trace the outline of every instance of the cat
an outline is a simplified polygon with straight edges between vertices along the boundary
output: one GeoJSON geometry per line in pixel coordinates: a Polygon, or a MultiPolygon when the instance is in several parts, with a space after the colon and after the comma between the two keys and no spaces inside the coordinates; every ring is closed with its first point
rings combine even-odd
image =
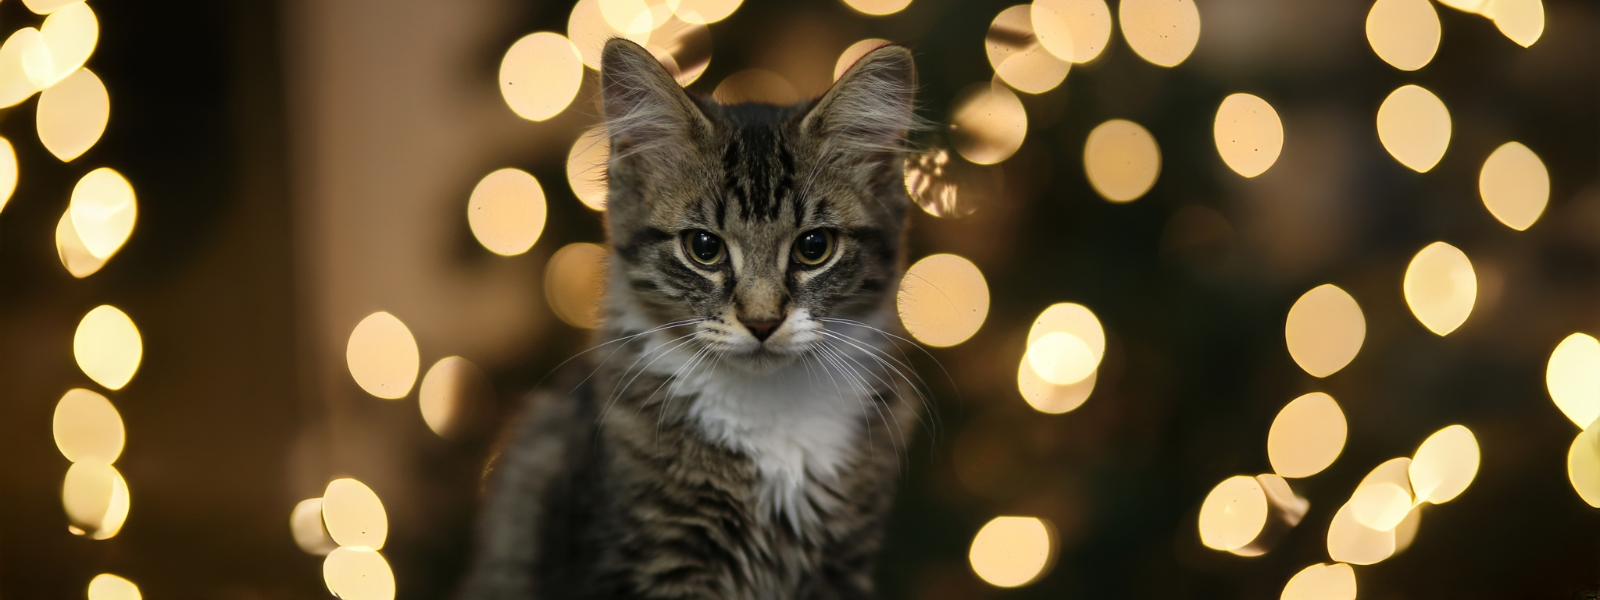
{"type": "Polygon", "coordinates": [[[909,435],[923,412],[904,354],[897,354],[895,297],[904,268],[904,230],[910,203],[902,180],[907,135],[919,125],[913,105],[916,75],[911,51],[888,45],[863,56],[820,98],[788,107],[751,103],[725,105],[687,94],[647,49],[617,38],[603,48],[600,93],[611,147],[606,225],[610,248],[600,339],[606,340],[558,391],[534,393],[491,464],[473,564],[459,595],[467,600],[529,598],[871,598],[872,571],[909,435]]]}

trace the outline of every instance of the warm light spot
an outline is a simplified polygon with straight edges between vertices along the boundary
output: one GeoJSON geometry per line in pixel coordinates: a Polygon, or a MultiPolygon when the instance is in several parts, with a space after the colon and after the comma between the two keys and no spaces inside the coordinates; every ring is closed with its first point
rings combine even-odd
{"type": "Polygon", "coordinates": [[[1080,339],[1091,352],[1093,361],[1097,367],[1104,355],[1106,342],[1105,333],[1101,323],[1092,311],[1083,305],[1074,303],[1057,303],[1042,311],[1034,321],[1029,330],[1028,343],[1031,346],[1049,333],[1058,332],[1068,333],[1080,339]]]}
{"type": "Polygon", "coordinates": [[[1080,382],[1095,372],[1097,366],[1093,352],[1085,342],[1071,333],[1054,332],[1045,335],[1029,346],[1025,356],[1030,365],[1042,378],[1053,384],[1065,386],[1080,382]]]}
{"type": "Polygon", "coordinates": [[[1327,541],[1329,555],[1333,560],[1358,565],[1371,565],[1386,559],[1395,552],[1395,532],[1391,530],[1383,531],[1372,529],[1357,520],[1353,507],[1348,502],[1338,510],[1330,523],[1327,541]]]}
{"type": "Polygon", "coordinates": [[[1591,427],[1577,434],[1570,447],[1567,462],[1569,480],[1574,489],[1585,502],[1593,507],[1600,508],[1600,428],[1591,427]]]}
{"type": "Polygon", "coordinates": [[[672,16],[650,33],[646,46],[670,72],[679,85],[687,86],[696,81],[709,66],[712,56],[712,41],[710,30],[705,24],[676,16],[672,16]]]}
{"type": "Polygon", "coordinates": [[[1469,429],[1461,425],[1451,425],[1436,432],[1424,441],[1414,455],[1408,468],[1409,480],[1419,503],[1425,501],[1435,505],[1450,501],[1463,492],[1474,479],[1480,464],[1480,450],[1476,438],[1469,429]]]}
{"type": "Polygon", "coordinates": [[[14,191],[18,180],[18,167],[13,146],[4,138],[0,136],[0,211],[3,211],[14,191]]]}
{"type": "Polygon", "coordinates": [[[356,546],[382,550],[388,531],[388,523],[385,510],[379,498],[368,486],[357,480],[349,478],[340,478],[329,483],[322,498],[321,507],[322,518],[331,539],[340,546],[356,546]]]}
{"type": "Polygon", "coordinates": [[[969,559],[974,572],[986,582],[997,587],[1012,588],[1032,583],[1048,572],[1053,563],[1056,552],[1054,534],[1048,522],[1032,517],[1000,516],[995,518],[982,527],[974,538],[969,554],[969,559]]]}
{"type": "Polygon", "coordinates": [[[1290,355],[1303,370],[1316,377],[1326,377],[1342,369],[1358,354],[1365,336],[1366,324],[1361,309],[1352,296],[1337,286],[1326,284],[1312,289],[1301,296],[1291,308],[1286,319],[1285,336],[1290,355]]]}
{"type": "Polygon", "coordinates": [[[9,107],[20,103],[42,88],[28,76],[26,58],[36,57],[43,48],[43,39],[37,29],[27,26],[12,33],[0,47],[0,107],[9,107]]]}
{"type": "Polygon", "coordinates": [[[609,139],[604,125],[598,125],[587,130],[577,138],[569,152],[566,164],[566,172],[569,185],[577,198],[591,210],[604,211],[608,197],[607,164],[609,157],[609,139]]]}
{"type": "Polygon", "coordinates": [[[1199,513],[1199,532],[1202,543],[1212,549],[1230,551],[1243,548],[1255,540],[1265,527],[1268,516],[1269,502],[1257,478],[1246,476],[1233,476],[1218,484],[1205,498],[1199,513]]]}
{"type": "Polygon", "coordinates": [[[576,47],[564,35],[548,32],[537,32],[521,38],[508,49],[499,67],[499,89],[506,103],[520,117],[534,121],[542,121],[558,115],[571,103],[581,86],[583,75],[583,60],[576,47]]]}
{"type": "Polygon", "coordinates": [[[1421,250],[1410,263],[1404,276],[1403,289],[1406,302],[1417,319],[1430,330],[1441,336],[1449,334],[1461,325],[1470,314],[1477,296],[1477,279],[1469,259],[1461,250],[1442,242],[1435,242],[1421,250]]]}
{"type": "Polygon", "coordinates": [[[1251,94],[1235,93],[1224,99],[1218,110],[1214,124],[1214,137],[1220,155],[1230,168],[1244,177],[1252,178],[1265,172],[1275,163],[1281,151],[1284,135],[1281,121],[1276,111],[1264,100],[1251,94]]]}
{"type": "Polygon", "coordinates": [[[50,68],[47,74],[35,73],[34,82],[41,88],[47,88],[60,82],[84,65],[96,48],[99,30],[97,18],[87,4],[81,2],[63,7],[47,16],[39,29],[42,39],[42,48],[49,50],[41,56],[47,56],[50,68]]]}
{"type": "Polygon", "coordinates": [[[679,0],[675,10],[677,15],[684,20],[691,23],[706,24],[715,23],[726,18],[739,8],[743,0],[679,0]]]}
{"type": "Polygon", "coordinates": [[[551,310],[563,321],[575,327],[592,328],[598,326],[600,319],[601,301],[605,284],[605,264],[607,253],[606,249],[598,245],[586,243],[575,243],[563,247],[550,257],[545,270],[545,294],[551,310]]]}
{"type": "Polygon", "coordinates": [[[123,449],[125,441],[124,423],[115,407],[103,395],[84,389],[72,389],[61,398],[53,414],[52,425],[53,437],[58,448],[69,461],[91,461],[110,464],[116,461],[123,449]]]}
{"type": "Polygon", "coordinates": [[[94,539],[102,540],[114,537],[126,521],[130,506],[130,497],[128,487],[121,474],[108,463],[86,460],[73,463],[67,472],[62,491],[63,504],[72,526],[94,539]]]}
{"type": "Polygon", "coordinates": [[[869,38],[857,42],[845,49],[837,59],[833,73],[833,79],[836,81],[852,66],[861,58],[871,51],[891,43],[887,41],[875,38],[869,38]]]}
{"type": "Polygon", "coordinates": [[[1045,48],[1059,58],[1076,63],[1084,63],[1095,59],[1105,48],[1111,34],[1111,22],[1110,11],[1104,0],[1036,0],[1032,3],[1031,16],[1034,30],[1045,48]]]}
{"type": "Polygon", "coordinates": [[[1529,47],[1541,37],[1545,27],[1545,13],[1542,0],[1488,0],[1483,9],[1484,15],[1493,20],[1497,27],[1507,38],[1524,47],[1529,47]]]}
{"type": "Polygon", "coordinates": [[[1525,230],[1537,220],[1544,210],[1549,199],[1550,183],[1548,171],[1538,156],[1520,142],[1508,142],[1495,150],[1484,163],[1479,178],[1479,191],[1484,204],[1495,218],[1507,226],[1519,231],[1525,230]]]}
{"type": "Polygon", "coordinates": [[[1292,577],[1286,584],[1280,597],[1281,600],[1355,600],[1357,596],[1357,589],[1354,571],[1348,564],[1338,563],[1327,565],[1318,563],[1305,568],[1292,577]]]}
{"type": "Polygon", "coordinates": [[[1441,4],[1459,10],[1470,13],[1481,14],[1486,6],[1489,4],[1490,0],[1437,0],[1441,4]]]}
{"type": "Polygon", "coordinates": [[[404,323],[390,313],[380,311],[365,317],[352,331],[347,346],[347,364],[353,378],[362,389],[376,397],[386,399],[397,399],[405,397],[414,385],[420,366],[419,351],[414,337],[404,323]]]}
{"type": "Polygon", "coordinates": [[[1003,173],[998,166],[975,164],[953,155],[947,148],[936,148],[924,152],[908,154],[904,167],[906,189],[910,198],[927,213],[936,217],[961,217],[972,214],[984,203],[998,199],[1004,187],[1003,173]]]}
{"type": "MultiPolygon", "coordinates": [[[[1043,47],[1034,33],[1029,5],[1016,5],[1002,11],[991,24],[985,40],[986,53],[990,64],[999,78],[1007,84],[1021,91],[1034,94],[1042,93],[1055,88],[1064,80],[1072,63],[1057,57],[1043,47]]],[[[1070,39],[1066,42],[1070,49],[1070,39]]]]}
{"type": "Polygon", "coordinates": [[[342,600],[393,600],[395,593],[395,582],[391,568],[381,554],[374,549],[362,547],[341,547],[331,552],[324,560],[323,569],[324,582],[331,593],[342,600]]]}
{"type": "Polygon", "coordinates": [[[74,187],[69,204],[69,212],[74,228],[85,247],[96,258],[107,259],[118,251],[130,236],[137,219],[137,201],[133,188],[119,172],[109,168],[98,168],[83,176],[74,187]]]}
{"type": "Polygon", "coordinates": [[[1373,51],[1383,60],[1392,66],[1403,71],[1414,71],[1428,64],[1437,52],[1441,36],[1441,26],[1437,13],[1428,0],[1377,0],[1371,8],[1366,20],[1366,37],[1373,51]]]}
{"type": "Polygon", "coordinates": [[[1135,53],[1152,64],[1165,67],[1173,67],[1183,62],[1195,48],[1200,36],[1200,16],[1194,0],[1123,0],[1118,8],[1123,36],[1135,53]]]}
{"type": "Polygon", "coordinates": [[[458,356],[451,356],[440,360],[431,367],[423,379],[419,393],[419,404],[424,421],[431,430],[445,438],[458,439],[474,431],[483,415],[490,411],[494,398],[493,388],[486,374],[470,361],[458,356]]]}
{"type": "Polygon", "coordinates": [[[1397,554],[1408,548],[1414,541],[1420,526],[1420,520],[1424,505],[1418,505],[1411,509],[1404,520],[1394,529],[1395,539],[1395,553],[1397,554]]]}
{"type": "Polygon", "coordinates": [[[1581,428],[1588,428],[1600,415],[1600,341],[1584,333],[1574,333],[1563,339],[1553,351],[1548,362],[1546,376],[1547,389],[1553,401],[1566,416],[1581,428]]]}
{"type": "Polygon", "coordinates": [[[142,358],[142,341],[139,331],[129,317],[122,311],[109,305],[101,305],[88,312],[79,323],[75,333],[73,346],[75,359],[81,370],[94,381],[111,390],[121,389],[133,377],[139,366],[142,358]]]}
{"type": "Polygon", "coordinates": [[[112,574],[103,573],[93,578],[88,585],[87,594],[87,600],[143,600],[137,585],[126,579],[112,574]]]}
{"type": "Polygon", "coordinates": [[[1351,497],[1349,504],[1356,519],[1361,524],[1378,531],[1388,531],[1393,529],[1406,517],[1413,505],[1413,498],[1406,490],[1392,483],[1382,482],[1358,488],[1351,497]]]}
{"type": "Polygon", "coordinates": [[[636,28],[648,31],[654,28],[654,17],[651,10],[651,6],[643,0],[599,0],[599,7],[602,15],[608,25],[618,31],[632,31],[636,28]]]}
{"type": "Polygon", "coordinates": [[[1283,407],[1275,418],[1269,430],[1267,445],[1270,464],[1279,476],[1294,478],[1308,477],[1320,472],[1332,464],[1340,454],[1347,439],[1347,421],[1337,402],[1328,394],[1316,392],[1300,396],[1283,407]]]}
{"type": "Polygon", "coordinates": [[[713,97],[718,103],[731,104],[753,102],[780,105],[787,105],[799,102],[802,98],[791,83],[778,74],[768,70],[751,68],[739,71],[728,76],[719,83],[712,93],[713,97]]]}
{"type": "Polygon", "coordinates": [[[570,12],[567,30],[567,37],[578,52],[584,65],[597,70],[600,68],[601,55],[605,44],[610,39],[616,37],[626,37],[642,44],[646,41],[647,35],[627,35],[626,31],[612,27],[607,21],[603,13],[600,0],[578,0],[570,12]]]}
{"type": "Polygon", "coordinates": [[[64,162],[73,160],[91,148],[100,139],[108,123],[110,106],[109,96],[101,80],[88,69],[79,69],[41,94],[36,113],[36,124],[41,143],[54,155],[64,162]]]}
{"type": "Polygon", "coordinates": [[[953,103],[950,128],[953,145],[961,156],[974,163],[985,165],[997,164],[1011,157],[1021,146],[1028,129],[1026,112],[1019,98],[1008,88],[998,84],[984,82],[970,85],[958,92],[953,103]]]}
{"type": "Polygon", "coordinates": [[[76,278],[84,278],[96,272],[105,264],[107,259],[98,258],[92,255],[84,245],[73,226],[70,212],[64,212],[58,223],[55,233],[55,240],[58,257],[65,268],[76,278]]]}
{"type": "Polygon", "coordinates": [[[898,312],[903,324],[916,339],[931,346],[948,347],[964,342],[979,330],[987,316],[990,303],[989,289],[981,271],[967,259],[951,254],[936,254],[924,258],[913,264],[902,279],[898,295],[898,312]]]}
{"type": "Polygon", "coordinates": [[[1026,402],[1034,409],[1047,414],[1060,414],[1072,411],[1080,406],[1090,397],[1097,379],[1097,372],[1091,372],[1085,379],[1070,385],[1058,385],[1047,381],[1039,375],[1026,359],[1019,362],[1017,378],[1018,389],[1026,402]]]}
{"type": "Polygon", "coordinates": [[[1380,106],[1377,116],[1377,130],[1382,145],[1397,161],[1418,172],[1428,172],[1442,159],[1451,137],[1452,124],[1448,110],[1439,98],[1429,91],[1416,85],[1405,85],[1392,92],[1380,106]]]}
{"type": "Polygon", "coordinates": [[[912,0],[843,0],[846,5],[855,10],[871,16],[881,16],[895,13],[901,11],[909,5],[912,0]]]}
{"type": "Polygon", "coordinates": [[[545,226],[547,214],[545,195],[537,179],[522,170],[504,167],[486,176],[476,185],[471,194],[467,211],[469,226],[475,237],[487,250],[505,256],[513,256],[527,252],[537,241],[545,226]]]}
{"type": "Polygon", "coordinates": [[[1110,202],[1119,203],[1130,202],[1144,195],[1156,182],[1161,166],[1160,150],[1153,136],[1143,127],[1131,121],[1116,119],[1099,124],[1088,136],[1084,151],[1085,170],[1090,183],[1097,193],[1110,202]]]}
{"type": "Polygon", "coordinates": [[[64,7],[79,3],[83,0],[23,0],[23,5],[36,14],[44,15],[49,14],[64,7]]]}
{"type": "Polygon", "coordinates": [[[299,502],[292,511],[290,519],[290,529],[297,546],[306,553],[314,555],[327,555],[338,547],[327,530],[323,519],[322,506],[323,498],[311,498],[299,502]]]}

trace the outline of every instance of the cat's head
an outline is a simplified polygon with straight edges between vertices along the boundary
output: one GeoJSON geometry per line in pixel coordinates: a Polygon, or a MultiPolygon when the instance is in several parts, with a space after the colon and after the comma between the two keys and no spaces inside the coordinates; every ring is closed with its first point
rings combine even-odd
{"type": "Polygon", "coordinates": [[[668,330],[675,337],[693,328],[692,343],[718,355],[722,363],[757,370],[787,364],[828,341],[825,319],[874,320],[891,313],[903,266],[903,230],[909,203],[902,180],[905,136],[918,123],[912,106],[916,77],[911,51],[890,45],[865,55],[820,98],[788,107],[759,104],[723,105],[685,93],[649,51],[618,38],[605,45],[601,68],[602,98],[610,139],[608,231],[613,250],[608,285],[608,318],[628,320],[627,328],[652,328],[697,318],[698,323],[668,330]]]}

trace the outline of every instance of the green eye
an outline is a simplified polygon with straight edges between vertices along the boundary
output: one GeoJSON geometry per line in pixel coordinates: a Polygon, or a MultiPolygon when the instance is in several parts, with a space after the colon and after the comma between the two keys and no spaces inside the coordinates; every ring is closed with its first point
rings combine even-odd
{"type": "Polygon", "coordinates": [[[795,243],[793,252],[795,260],[804,266],[816,266],[822,264],[831,256],[834,245],[834,237],[831,232],[824,230],[812,230],[801,235],[795,243]]]}
{"type": "Polygon", "coordinates": [[[727,255],[722,240],[715,235],[702,230],[694,230],[684,233],[684,245],[686,253],[698,263],[709,266],[720,263],[727,255]]]}

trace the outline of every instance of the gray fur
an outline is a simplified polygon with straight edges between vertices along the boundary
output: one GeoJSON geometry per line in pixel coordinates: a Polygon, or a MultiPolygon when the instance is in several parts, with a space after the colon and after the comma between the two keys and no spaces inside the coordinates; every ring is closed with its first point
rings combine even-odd
{"type": "Polygon", "coordinates": [[[912,104],[915,76],[910,51],[893,45],[867,54],[822,98],[793,106],[721,105],[685,94],[647,51],[627,41],[612,40],[603,51],[602,92],[612,150],[607,225],[611,246],[602,340],[555,394],[534,394],[493,463],[473,569],[462,591],[462,598],[869,598],[872,594],[871,574],[905,445],[920,412],[908,366],[894,350],[894,297],[903,269],[903,230],[908,208],[902,169],[905,134],[916,125],[912,104]],[[727,247],[724,262],[709,267],[690,259],[682,235],[695,229],[715,233],[727,247]],[[824,229],[833,235],[833,253],[818,266],[806,266],[791,252],[799,235],[824,229]],[[764,342],[753,335],[756,323],[779,322],[764,342]]]}

